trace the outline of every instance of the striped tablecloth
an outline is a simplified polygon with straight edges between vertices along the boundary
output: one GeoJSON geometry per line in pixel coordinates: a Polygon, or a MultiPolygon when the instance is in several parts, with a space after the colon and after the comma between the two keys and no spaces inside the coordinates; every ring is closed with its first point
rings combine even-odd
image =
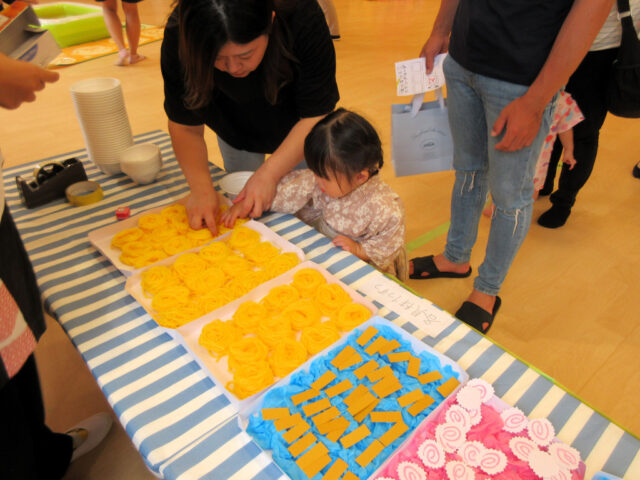
{"type": "MultiPolygon", "coordinates": [[[[170,479],[272,479],[285,478],[284,474],[240,427],[237,413],[210,376],[201,369],[190,353],[164,329],[158,326],[145,311],[124,289],[125,277],[89,243],[87,233],[116,221],[114,211],[119,206],[129,206],[133,214],[171,203],[187,194],[188,188],[171,149],[170,139],[165,132],[156,131],[135,137],[136,142],[153,142],[160,145],[165,164],[157,181],[148,186],[136,186],[125,176],[105,177],[89,162],[85,151],[72,152],[40,161],[61,160],[74,156],[83,162],[89,178],[101,184],[106,197],[98,203],[82,207],[72,207],[62,199],[32,210],[24,207],[17,191],[15,175],[30,175],[36,162],[4,170],[5,197],[33,263],[47,309],[60,323],[80,353],[148,467],[157,475],[170,479]]],[[[546,417],[554,424],[558,438],[579,450],[587,466],[587,478],[600,469],[627,479],[640,479],[640,441],[623,430],[481,335],[457,321],[435,338],[429,337],[370,297],[381,308],[380,315],[401,326],[440,352],[455,360],[473,377],[480,377],[492,383],[497,394],[532,418],[546,417]]],[[[303,249],[307,258],[321,265],[353,288],[379,272],[355,257],[332,246],[330,240],[290,215],[272,214],[260,219],[277,233],[303,249]]],[[[218,181],[224,172],[211,165],[213,181],[218,181]]]]}

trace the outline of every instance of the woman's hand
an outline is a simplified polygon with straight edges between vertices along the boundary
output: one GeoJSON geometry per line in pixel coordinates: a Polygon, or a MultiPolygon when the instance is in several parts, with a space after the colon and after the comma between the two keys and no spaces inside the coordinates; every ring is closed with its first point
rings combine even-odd
{"type": "Polygon", "coordinates": [[[219,201],[217,192],[214,189],[205,193],[195,193],[191,192],[186,198],[186,205],[188,218],[191,228],[198,230],[204,227],[208,228],[215,237],[218,233],[217,220],[219,212],[219,201]]]}
{"type": "Polygon", "coordinates": [[[359,258],[364,261],[368,261],[369,259],[361,245],[353,240],[347,237],[342,235],[337,235],[333,240],[333,244],[338,247],[342,249],[351,253],[359,258]]]}
{"type": "Polygon", "coordinates": [[[241,210],[242,204],[235,204],[228,209],[222,213],[221,219],[221,223],[228,228],[233,228],[236,220],[240,217],[241,210]]]}
{"type": "Polygon", "coordinates": [[[249,217],[256,218],[260,217],[263,213],[269,209],[276,193],[276,187],[278,179],[270,174],[264,163],[249,179],[243,189],[233,201],[234,205],[240,205],[236,218],[240,217],[243,218],[249,217]]]}

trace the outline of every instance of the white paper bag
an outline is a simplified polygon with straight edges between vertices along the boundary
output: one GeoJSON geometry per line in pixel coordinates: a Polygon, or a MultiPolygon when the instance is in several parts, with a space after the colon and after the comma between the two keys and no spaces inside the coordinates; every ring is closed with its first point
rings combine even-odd
{"type": "Polygon", "coordinates": [[[451,170],[453,161],[453,145],[448,120],[448,114],[445,101],[441,96],[441,90],[436,101],[421,103],[422,95],[416,96],[411,104],[398,104],[392,105],[392,119],[391,123],[392,131],[392,161],[396,176],[404,176],[451,170]]]}

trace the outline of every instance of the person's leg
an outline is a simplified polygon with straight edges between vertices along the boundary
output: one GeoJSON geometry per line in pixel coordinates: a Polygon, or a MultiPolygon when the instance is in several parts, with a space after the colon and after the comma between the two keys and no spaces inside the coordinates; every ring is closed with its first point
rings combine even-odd
{"type": "Polygon", "coordinates": [[[137,53],[137,49],[139,44],[141,25],[137,3],[123,1],[122,5],[125,16],[126,28],[126,32],[129,45],[129,63],[133,64],[145,59],[145,57],[137,53]]]}
{"type": "Polygon", "coordinates": [[[125,45],[121,22],[118,15],[117,7],[117,0],[105,0],[102,2],[102,7],[105,24],[110,35],[118,48],[118,60],[114,63],[117,65],[124,65],[127,59],[128,53],[125,45]]]}
{"type": "Polygon", "coordinates": [[[577,163],[573,169],[569,170],[568,165],[563,165],[557,191],[552,194],[550,199],[553,206],[537,220],[540,225],[550,228],[556,228],[564,225],[575,202],[577,194],[587,181],[593,169],[597,154],[599,139],[599,131],[605,119],[607,111],[605,93],[611,67],[617,53],[617,49],[610,49],[601,51],[589,52],[571,77],[565,90],[571,94],[581,110],[585,119],[573,127],[574,139],[574,153],[577,163]]]}
{"type": "Polygon", "coordinates": [[[41,479],[59,479],[64,475],[71,460],[73,448],[72,438],[68,435],[51,432],[44,422],[44,409],[35,360],[32,355],[17,374],[0,390],[0,423],[2,427],[0,438],[0,478],[41,479]]]}
{"type": "Polygon", "coordinates": [[[256,171],[264,162],[265,155],[260,153],[255,153],[237,149],[228,144],[218,136],[217,137],[218,143],[224,164],[224,168],[226,172],[245,171],[256,171]]]}

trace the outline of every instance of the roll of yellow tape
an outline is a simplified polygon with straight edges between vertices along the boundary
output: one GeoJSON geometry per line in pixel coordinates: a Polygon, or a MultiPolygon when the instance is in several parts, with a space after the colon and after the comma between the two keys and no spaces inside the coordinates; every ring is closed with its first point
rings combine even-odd
{"type": "Polygon", "coordinates": [[[91,204],[100,201],[104,195],[100,186],[97,182],[91,181],[82,181],[69,185],[65,191],[67,198],[72,205],[81,206],[91,204]]]}

